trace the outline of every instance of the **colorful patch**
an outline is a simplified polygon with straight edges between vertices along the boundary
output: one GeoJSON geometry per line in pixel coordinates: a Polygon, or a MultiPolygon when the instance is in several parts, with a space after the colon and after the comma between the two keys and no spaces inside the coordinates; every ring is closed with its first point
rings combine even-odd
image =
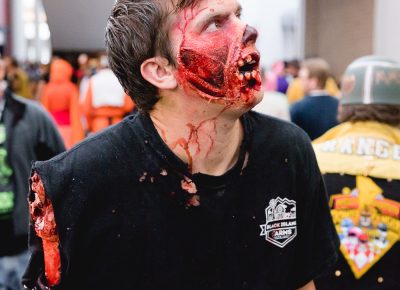
{"type": "Polygon", "coordinates": [[[296,209],[296,202],[292,200],[286,198],[282,199],[279,196],[278,198],[270,200],[269,205],[265,210],[266,218],[266,224],[260,225],[262,231],[261,232],[260,236],[265,236],[266,240],[271,243],[281,248],[285,247],[287,244],[295,238],[297,234],[296,209]]]}
{"type": "Polygon", "coordinates": [[[400,231],[400,203],[398,202],[386,199],[382,196],[382,189],[375,184],[372,179],[365,177],[357,176],[355,189],[344,188],[342,194],[332,195],[330,201],[330,205],[332,209],[332,216],[341,241],[341,251],[346,259],[354,275],[357,279],[361,278],[368,270],[384,256],[399,239],[400,231]]]}

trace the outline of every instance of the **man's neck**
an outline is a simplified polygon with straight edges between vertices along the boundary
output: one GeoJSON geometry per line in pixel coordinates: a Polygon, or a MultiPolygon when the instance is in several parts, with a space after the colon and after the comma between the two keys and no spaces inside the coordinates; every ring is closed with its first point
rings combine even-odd
{"type": "Polygon", "coordinates": [[[240,147],[243,137],[243,129],[239,118],[230,116],[226,113],[224,108],[203,101],[189,107],[179,106],[166,106],[162,104],[157,104],[155,109],[150,112],[150,116],[160,136],[171,150],[182,160],[188,164],[192,173],[201,173],[218,176],[223,174],[233,167],[238,160],[240,147]]]}
{"type": "Polygon", "coordinates": [[[329,94],[326,90],[322,89],[317,89],[313,90],[310,90],[307,95],[310,96],[324,96],[329,94]]]}

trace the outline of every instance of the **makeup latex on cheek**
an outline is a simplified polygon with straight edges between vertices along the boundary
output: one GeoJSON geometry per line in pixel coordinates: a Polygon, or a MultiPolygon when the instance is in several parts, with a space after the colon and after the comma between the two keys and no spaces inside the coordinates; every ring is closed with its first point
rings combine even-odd
{"type": "Polygon", "coordinates": [[[237,101],[247,102],[252,90],[259,90],[261,86],[261,79],[258,67],[259,63],[259,53],[253,48],[247,47],[247,42],[243,39],[253,37],[253,42],[257,37],[257,32],[252,30],[248,26],[244,28],[239,26],[230,25],[224,29],[220,29],[214,32],[200,35],[187,32],[182,28],[183,37],[178,56],[178,77],[183,85],[191,88],[198,92],[201,97],[210,100],[217,100],[229,104],[239,102],[237,101]]]}
{"type": "Polygon", "coordinates": [[[31,178],[31,194],[29,200],[29,204],[30,214],[34,223],[36,235],[42,239],[44,255],[45,269],[45,275],[49,286],[57,285],[60,281],[60,263],[59,240],[53,207],[49,199],[46,197],[43,183],[38,174],[36,172],[31,178]]]}

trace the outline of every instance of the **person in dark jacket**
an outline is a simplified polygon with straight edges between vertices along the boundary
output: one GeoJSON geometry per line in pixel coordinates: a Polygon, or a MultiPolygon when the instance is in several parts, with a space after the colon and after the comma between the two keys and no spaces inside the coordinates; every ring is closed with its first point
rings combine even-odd
{"type": "Polygon", "coordinates": [[[38,105],[32,101],[13,95],[7,87],[8,85],[4,80],[4,62],[0,58],[0,234],[0,289],[10,289],[15,290],[20,289],[21,278],[28,262],[29,255],[28,248],[29,213],[27,199],[28,186],[27,179],[30,175],[32,161],[49,159],[64,150],[64,145],[50,116],[38,105]]]}
{"type": "Polygon", "coordinates": [[[343,77],[341,106],[339,117],[341,123],[313,142],[319,165],[321,169],[330,198],[330,205],[332,217],[341,240],[341,254],[337,263],[333,269],[318,279],[318,290],[393,290],[400,289],[400,108],[400,64],[390,59],[377,56],[366,56],[355,60],[347,67],[343,77]]]}
{"type": "Polygon", "coordinates": [[[338,106],[339,102],[337,98],[329,95],[329,93],[324,89],[329,75],[329,66],[327,62],[320,58],[311,58],[306,60],[305,60],[300,71],[299,76],[302,81],[304,89],[305,89],[306,97],[291,106],[290,111],[291,121],[293,122],[303,129],[310,137],[313,140],[320,136],[328,130],[338,124],[337,118],[338,106]]]}
{"type": "Polygon", "coordinates": [[[315,290],[314,279],[329,268],[337,259],[338,239],[330,217],[323,181],[308,137],[294,125],[250,111],[262,98],[259,64],[260,56],[256,48],[257,31],[240,19],[241,8],[237,0],[189,0],[169,1],[147,0],[120,0],[115,3],[106,30],[106,42],[110,65],[128,95],[132,98],[141,111],[88,138],[83,143],[51,160],[34,164],[29,199],[31,214],[31,238],[32,258],[22,282],[28,288],[44,289],[149,290],[161,289],[186,290],[283,290],[290,289],[315,290]]]}

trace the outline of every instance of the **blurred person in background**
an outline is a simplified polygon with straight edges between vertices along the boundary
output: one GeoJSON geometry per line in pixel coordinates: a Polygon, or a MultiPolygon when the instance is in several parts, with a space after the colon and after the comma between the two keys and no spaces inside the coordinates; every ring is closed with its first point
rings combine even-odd
{"type": "Polygon", "coordinates": [[[341,240],[341,256],[337,264],[330,273],[318,279],[317,288],[321,290],[374,290],[378,289],[391,290],[400,289],[400,245],[399,241],[400,233],[400,64],[388,59],[375,56],[366,56],[353,61],[347,68],[342,81],[342,90],[341,109],[339,113],[340,124],[313,142],[319,165],[323,174],[330,199],[331,214],[341,240]]]}
{"type": "Polygon", "coordinates": [[[286,95],[280,92],[274,91],[265,91],[262,101],[253,108],[254,111],[261,113],[281,119],[286,121],[290,121],[290,117],[289,104],[286,95]]]}
{"type": "Polygon", "coordinates": [[[78,87],[70,80],[73,73],[73,68],[68,62],[59,58],[55,58],[50,65],[50,77],[49,82],[43,89],[43,93],[40,99],[42,104],[50,113],[53,117],[63,137],[65,144],[68,149],[85,137],[84,130],[81,121],[79,102],[79,94],[78,87]]]}
{"type": "Polygon", "coordinates": [[[29,77],[31,95],[34,100],[39,100],[38,93],[39,88],[40,90],[40,83],[42,79],[41,64],[28,62],[27,65],[27,70],[26,70],[29,77]]]}
{"type": "Polygon", "coordinates": [[[300,65],[301,67],[300,61],[297,59],[291,59],[293,60],[285,61],[285,66],[284,71],[285,69],[286,78],[289,84],[295,79],[297,78],[300,70],[300,65]]]}
{"type": "MultiPolygon", "coordinates": [[[[294,61],[290,66],[294,68],[289,68],[289,72],[292,73],[293,79],[289,83],[289,85],[287,89],[286,94],[288,97],[289,104],[292,104],[299,101],[303,99],[306,94],[306,92],[304,88],[303,83],[299,76],[295,74],[296,70],[296,60],[294,60],[294,61]]],[[[328,92],[329,95],[332,96],[339,98],[340,96],[340,92],[336,82],[332,76],[328,76],[326,83],[323,89],[328,92]]]]}
{"type": "Polygon", "coordinates": [[[6,75],[10,88],[12,92],[18,95],[29,99],[33,98],[28,74],[21,68],[18,62],[15,58],[9,56],[4,58],[6,65],[6,75]]]}
{"type": "Polygon", "coordinates": [[[9,84],[4,80],[5,74],[5,63],[0,57],[0,290],[20,290],[21,278],[29,259],[28,244],[28,226],[29,216],[27,199],[28,185],[26,181],[30,177],[31,163],[37,160],[46,160],[65,150],[63,142],[50,116],[35,102],[16,96],[7,88],[9,84]]]}
{"type": "Polygon", "coordinates": [[[43,94],[43,90],[49,81],[50,69],[50,64],[40,64],[38,68],[39,79],[37,83],[36,90],[35,99],[39,101],[40,101],[41,97],[43,94]]]}
{"type": "Polygon", "coordinates": [[[330,68],[327,62],[320,58],[311,58],[304,61],[299,72],[299,77],[302,81],[302,85],[306,94],[305,98],[291,105],[290,111],[291,121],[298,125],[300,127],[309,135],[312,140],[320,136],[328,130],[338,124],[337,119],[338,103],[338,99],[330,95],[329,92],[324,89],[328,78],[329,78],[330,68]]]}
{"type": "MultiPolygon", "coordinates": [[[[261,113],[281,119],[286,121],[290,121],[289,103],[285,94],[278,92],[267,86],[264,86],[264,96],[261,101],[251,110],[261,113]]],[[[265,71],[261,70],[262,80],[266,80],[264,75],[265,71]]]]}
{"type": "Polygon", "coordinates": [[[132,100],[124,91],[120,83],[115,75],[109,67],[107,57],[103,54],[100,58],[100,64],[96,74],[91,77],[89,81],[86,96],[83,102],[83,109],[87,124],[88,133],[95,133],[111,125],[118,123],[127,115],[132,112],[134,105],[132,100]]]}
{"type": "Polygon", "coordinates": [[[271,70],[266,72],[264,80],[264,86],[266,91],[274,91],[285,94],[289,85],[285,74],[285,65],[284,61],[280,60],[275,62],[272,66],[271,70]]]}
{"type": "Polygon", "coordinates": [[[82,53],[78,55],[77,59],[77,63],[78,67],[75,72],[78,86],[79,86],[80,83],[85,76],[86,75],[86,71],[88,64],[89,58],[88,54],[84,53],[82,53]]]}
{"type": "Polygon", "coordinates": [[[92,75],[91,71],[89,69],[89,56],[85,53],[81,53],[78,57],[77,61],[79,66],[77,71],[78,81],[77,86],[78,84],[79,90],[79,96],[80,101],[84,100],[84,99],[86,95],[89,82],[89,80],[92,75]]]}

